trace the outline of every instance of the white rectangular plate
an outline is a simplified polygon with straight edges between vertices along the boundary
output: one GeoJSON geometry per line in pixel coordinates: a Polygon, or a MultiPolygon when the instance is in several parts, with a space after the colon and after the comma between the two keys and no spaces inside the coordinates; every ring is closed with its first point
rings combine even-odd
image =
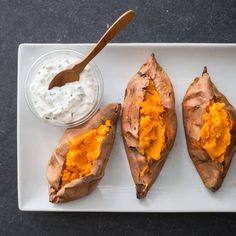
{"type": "Polygon", "coordinates": [[[85,54],[92,48],[93,44],[23,44],[19,46],[18,59],[18,92],[17,131],[18,149],[17,153],[18,167],[18,197],[19,209],[27,211],[96,211],[119,212],[229,212],[236,211],[236,163],[234,159],[222,186],[215,194],[205,188],[188,155],[182,122],[181,103],[186,90],[195,77],[201,75],[204,66],[207,66],[213,81],[221,92],[225,94],[232,105],[236,106],[236,44],[143,44],[110,44],[94,59],[102,73],[105,85],[102,105],[113,102],[123,102],[124,92],[129,79],[134,75],[152,52],[154,52],[158,61],[168,74],[174,86],[178,121],[178,131],[175,144],[157,180],[150,190],[146,198],[142,200],[136,199],[135,187],[131,175],[122,142],[119,122],[116,138],[111,156],[107,166],[105,175],[95,191],[88,196],[75,201],[63,204],[51,204],[48,200],[48,192],[45,174],[46,166],[51,154],[64,130],[63,128],[49,126],[35,117],[28,108],[24,96],[24,82],[31,64],[41,55],[52,50],[66,48],[76,50],[85,54]]]}

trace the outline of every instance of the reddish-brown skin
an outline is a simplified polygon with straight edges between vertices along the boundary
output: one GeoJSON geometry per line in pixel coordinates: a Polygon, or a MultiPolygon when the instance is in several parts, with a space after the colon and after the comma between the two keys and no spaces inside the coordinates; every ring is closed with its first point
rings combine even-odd
{"type": "Polygon", "coordinates": [[[136,187],[137,198],[144,198],[152,185],[158,176],[167,158],[167,156],[173,146],[176,135],[177,127],[177,121],[175,109],[175,101],[173,88],[168,76],[157,62],[153,53],[144,65],[142,65],[140,69],[133,79],[129,81],[125,94],[122,116],[122,134],[125,148],[131,171],[136,187]],[[160,160],[147,162],[147,158],[139,152],[139,117],[140,105],[143,100],[146,89],[151,79],[153,80],[157,90],[160,95],[162,104],[165,110],[163,116],[163,120],[166,127],[165,135],[166,139],[165,148],[161,153],[160,160]],[[150,173],[146,173],[141,178],[140,173],[148,163],[150,169],[150,173]]]}
{"type": "Polygon", "coordinates": [[[224,95],[220,93],[212,82],[207,72],[207,68],[205,66],[202,76],[195,79],[188,89],[184,97],[182,105],[183,111],[183,119],[188,150],[190,156],[202,180],[206,187],[212,191],[215,191],[220,188],[221,185],[230,165],[232,158],[236,150],[236,112],[232,105],[228,101],[224,95]],[[203,124],[202,117],[210,103],[213,99],[217,102],[221,102],[225,103],[225,108],[229,115],[233,123],[233,126],[231,130],[231,140],[230,145],[226,148],[225,159],[223,165],[220,163],[212,160],[205,150],[201,148],[200,141],[200,131],[203,124]]]}
{"type": "Polygon", "coordinates": [[[114,141],[116,132],[116,126],[120,111],[122,105],[115,103],[106,106],[99,110],[89,121],[82,125],[74,128],[67,129],[62,137],[52,155],[47,167],[47,176],[49,187],[49,201],[54,203],[65,202],[77,199],[84,196],[88,194],[96,187],[100,180],[104,175],[106,165],[110,155],[114,141]],[[99,157],[95,160],[93,168],[91,175],[74,180],[60,188],[61,175],[64,165],[66,156],[69,149],[69,145],[68,141],[72,138],[76,137],[93,129],[97,128],[107,120],[111,120],[111,126],[110,130],[108,134],[104,140],[101,146],[101,153],[99,157]]]}

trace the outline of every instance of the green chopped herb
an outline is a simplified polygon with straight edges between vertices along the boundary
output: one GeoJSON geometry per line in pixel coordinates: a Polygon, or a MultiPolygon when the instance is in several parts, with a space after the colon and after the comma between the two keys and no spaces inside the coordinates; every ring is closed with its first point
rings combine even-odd
{"type": "Polygon", "coordinates": [[[103,121],[104,121],[105,123],[106,119],[104,115],[103,114],[101,118],[102,120],[103,121]]]}

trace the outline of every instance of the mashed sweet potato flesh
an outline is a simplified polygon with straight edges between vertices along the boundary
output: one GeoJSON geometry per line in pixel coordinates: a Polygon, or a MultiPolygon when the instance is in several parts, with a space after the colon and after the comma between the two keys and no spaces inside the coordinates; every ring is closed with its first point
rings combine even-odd
{"type": "Polygon", "coordinates": [[[225,109],[225,104],[223,103],[211,101],[211,103],[207,111],[203,116],[202,118],[204,123],[201,129],[200,134],[200,139],[203,149],[205,149],[208,154],[212,160],[217,161],[221,163],[224,161],[224,155],[227,148],[230,143],[231,136],[230,131],[232,127],[232,122],[228,114],[225,109]]]}
{"type": "Polygon", "coordinates": [[[142,155],[145,155],[148,161],[152,159],[155,160],[159,160],[161,152],[165,146],[165,126],[163,120],[163,116],[164,108],[162,105],[160,96],[156,89],[154,82],[150,78],[144,97],[144,99],[140,106],[140,111],[139,134],[139,150],[142,155]]]}
{"type": "Polygon", "coordinates": [[[70,140],[69,141],[69,150],[67,154],[64,168],[62,172],[61,179],[61,187],[68,183],[69,183],[73,180],[78,179],[85,176],[91,175],[94,162],[99,156],[101,152],[101,147],[102,143],[109,132],[111,125],[110,120],[106,120],[105,124],[100,125],[97,129],[93,129],[88,132],[81,135],[70,140]]]}

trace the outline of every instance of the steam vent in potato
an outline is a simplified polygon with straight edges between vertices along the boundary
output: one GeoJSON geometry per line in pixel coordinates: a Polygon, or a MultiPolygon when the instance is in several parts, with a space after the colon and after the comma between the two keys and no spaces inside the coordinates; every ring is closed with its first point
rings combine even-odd
{"type": "Polygon", "coordinates": [[[54,203],[70,201],[79,198],[88,194],[93,190],[104,175],[106,165],[112,149],[116,131],[116,126],[120,111],[120,104],[110,104],[99,110],[86,124],[73,128],[67,129],[58,144],[52,155],[47,168],[47,177],[49,185],[49,200],[54,203]]]}
{"type": "Polygon", "coordinates": [[[129,81],[125,94],[123,111],[122,114],[122,134],[125,148],[131,171],[136,187],[137,198],[144,198],[152,185],[158,176],[174,143],[177,127],[177,122],[175,110],[175,101],[173,88],[168,76],[157,62],[153,53],[148,59],[148,60],[140,69],[133,79],[129,81]]]}
{"type": "Polygon", "coordinates": [[[188,149],[189,154],[203,182],[208,189],[215,191],[219,189],[227,172],[236,149],[236,111],[223,94],[219,92],[211,80],[207,71],[207,68],[205,67],[201,77],[196,78],[187,91],[182,103],[184,124],[185,131],[188,149]]]}

